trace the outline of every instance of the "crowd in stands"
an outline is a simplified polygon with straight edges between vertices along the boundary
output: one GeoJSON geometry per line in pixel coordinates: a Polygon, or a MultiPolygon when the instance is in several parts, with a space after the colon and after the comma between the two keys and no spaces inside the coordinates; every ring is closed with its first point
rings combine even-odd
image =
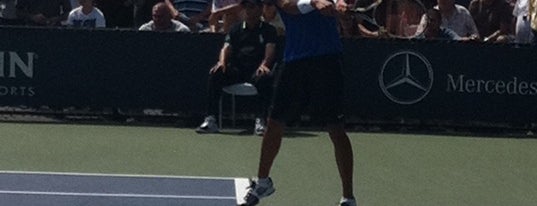
{"type": "MultiPolygon", "coordinates": [[[[444,33],[455,34],[457,36],[449,35],[448,39],[466,40],[501,43],[534,43],[537,26],[537,19],[536,14],[537,0],[383,0],[373,13],[370,20],[365,21],[362,16],[352,12],[339,15],[341,36],[348,38],[360,37],[375,38],[397,37],[412,38],[439,38],[446,35],[432,35],[430,28],[427,35],[423,35],[427,27],[435,23],[429,18],[436,18],[440,14],[439,29],[444,33]]],[[[242,21],[240,0],[81,0],[0,0],[0,25],[55,26],[61,26],[91,28],[113,28],[191,32],[210,32],[227,33],[233,24],[242,21]],[[155,25],[164,18],[166,30],[155,25]],[[160,4],[158,11],[154,8],[160,4]]],[[[276,27],[278,35],[285,35],[285,29],[275,6],[268,4],[264,4],[263,11],[263,19],[276,27]]]]}

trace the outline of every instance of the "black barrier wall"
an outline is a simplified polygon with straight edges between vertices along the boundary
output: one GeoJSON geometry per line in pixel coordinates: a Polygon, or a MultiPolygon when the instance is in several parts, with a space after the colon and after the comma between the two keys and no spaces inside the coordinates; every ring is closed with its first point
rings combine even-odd
{"type": "MultiPolygon", "coordinates": [[[[192,34],[102,30],[41,29],[37,28],[0,28],[0,104],[7,106],[23,105],[33,107],[45,105],[57,107],[76,106],[144,108],[161,108],[193,115],[203,114],[206,103],[206,85],[208,70],[216,62],[219,50],[223,43],[223,36],[215,34],[192,34]]],[[[536,48],[527,46],[482,44],[474,42],[452,42],[395,40],[345,39],[344,59],[346,82],[346,110],[349,118],[376,121],[397,121],[403,119],[521,123],[525,124],[537,122],[537,69],[536,48]]]]}
{"type": "Polygon", "coordinates": [[[222,45],[223,37],[218,35],[193,35],[177,33],[162,33],[127,31],[96,31],[61,29],[42,29],[2,28],[0,32],[1,43],[0,48],[0,67],[2,75],[0,81],[0,93],[3,105],[22,105],[35,106],[48,105],[56,107],[73,106],[147,108],[164,108],[187,111],[202,111],[208,68],[216,62],[219,49],[222,45]]]}

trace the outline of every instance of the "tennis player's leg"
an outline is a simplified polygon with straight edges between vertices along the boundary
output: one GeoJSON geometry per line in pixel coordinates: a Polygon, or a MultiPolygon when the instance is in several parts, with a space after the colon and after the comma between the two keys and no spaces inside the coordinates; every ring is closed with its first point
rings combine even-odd
{"type": "Polygon", "coordinates": [[[343,124],[329,124],[328,129],[329,135],[333,144],[335,153],[336,161],[342,184],[342,194],[343,198],[354,199],[353,188],[353,169],[354,165],[353,158],[353,150],[349,139],[344,129],[343,124]]]}
{"type": "Polygon", "coordinates": [[[322,123],[326,124],[328,132],[334,147],[334,151],[337,165],[341,180],[342,188],[342,205],[355,205],[353,190],[353,168],[354,166],[352,146],[344,128],[343,99],[343,88],[344,90],[342,68],[339,56],[335,55],[322,58],[318,58],[316,65],[312,71],[312,79],[316,80],[307,85],[311,89],[312,101],[314,111],[321,119],[322,123]]]}
{"type": "Polygon", "coordinates": [[[269,196],[275,191],[270,176],[270,172],[274,161],[280,149],[285,125],[285,120],[289,118],[297,109],[292,109],[296,102],[299,102],[294,100],[300,95],[295,94],[299,91],[297,82],[301,78],[296,78],[297,74],[293,68],[286,66],[280,75],[275,81],[276,88],[275,89],[272,104],[270,108],[266,131],[263,136],[261,148],[260,160],[258,170],[258,178],[252,181],[249,189],[245,198],[246,203],[242,205],[247,206],[257,205],[260,199],[269,196]]]}
{"type": "Polygon", "coordinates": [[[274,83],[276,87],[273,93],[273,97],[269,112],[267,130],[263,136],[260,160],[258,174],[258,178],[265,178],[269,177],[273,162],[279,151],[286,121],[296,114],[293,112],[297,111],[298,102],[300,87],[303,78],[300,73],[300,63],[288,63],[283,65],[281,73],[277,78],[274,83]]]}

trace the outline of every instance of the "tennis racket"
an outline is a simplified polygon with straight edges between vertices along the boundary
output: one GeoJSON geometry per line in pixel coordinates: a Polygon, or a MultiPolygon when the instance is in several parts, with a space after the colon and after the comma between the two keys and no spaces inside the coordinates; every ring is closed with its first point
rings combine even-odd
{"type": "Polygon", "coordinates": [[[426,12],[424,4],[419,0],[350,0],[349,4],[352,15],[364,21],[372,27],[377,30],[379,34],[388,36],[390,37],[407,39],[412,38],[420,34],[424,30],[425,24],[420,27],[420,24],[422,17],[426,12]]]}

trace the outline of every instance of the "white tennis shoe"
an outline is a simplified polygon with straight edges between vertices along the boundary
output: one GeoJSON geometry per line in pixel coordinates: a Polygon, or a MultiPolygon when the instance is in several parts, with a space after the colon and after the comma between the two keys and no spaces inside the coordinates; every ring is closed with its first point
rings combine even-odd
{"type": "Polygon", "coordinates": [[[271,178],[267,178],[262,180],[256,179],[250,179],[250,185],[248,188],[247,194],[244,198],[245,203],[239,206],[253,206],[258,204],[260,199],[264,198],[269,196],[275,192],[271,178]]]}
{"type": "Polygon", "coordinates": [[[218,133],[219,131],[215,116],[210,115],[205,118],[204,121],[196,130],[197,133],[218,133]]]}
{"type": "Polygon", "coordinates": [[[255,121],[254,133],[255,135],[262,136],[264,133],[266,125],[265,120],[262,118],[256,118],[255,121]]]}
{"type": "Polygon", "coordinates": [[[356,200],[353,198],[351,199],[347,198],[343,198],[339,201],[341,202],[337,205],[340,206],[357,206],[356,200]]]}

